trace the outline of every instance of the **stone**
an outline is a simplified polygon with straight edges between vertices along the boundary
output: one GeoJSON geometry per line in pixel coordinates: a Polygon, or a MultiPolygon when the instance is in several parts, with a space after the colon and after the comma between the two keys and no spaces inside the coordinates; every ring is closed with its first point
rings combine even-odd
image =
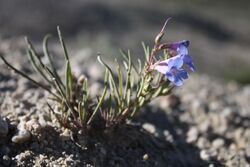
{"type": "Polygon", "coordinates": [[[11,140],[12,140],[12,142],[16,143],[21,144],[25,142],[30,140],[31,138],[31,134],[28,130],[22,129],[24,130],[19,130],[17,134],[14,136],[13,136],[11,140]]]}
{"type": "Polygon", "coordinates": [[[143,160],[146,161],[149,159],[149,155],[148,154],[144,154],[143,156],[143,160]]]}
{"type": "Polygon", "coordinates": [[[223,139],[222,138],[218,138],[218,139],[213,140],[212,144],[213,148],[218,149],[224,146],[224,142],[225,143],[223,139]]]}
{"type": "Polygon", "coordinates": [[[210,110],[215,111],[217,111],[221,109],[221,104],[217,101],[212,101],[209,105],[210,110]]]}
{"type": "Polygon", "coordinates": [[[33,131],[39,132],[41,130],[41,126],[39,122],[35,119],[32,119],[30,120],[25,123],[25,129],[29,131],[35,130],[33,131]]]}
{"type": "Polygon", "coordinates": [[[201,149],[208,148],[210,146],[209,142],[206,138],[202,137],[200,137],[197,142],[197,146],[201,149]]]}
{"type": "Polygon", "coordinates": [[[190,143],[195,142],[197,140],[198,136],[199,133],[197,128],[195,127],[191,127],[188,132],[187,135],[187,142],[190,143]]]}
{"type": "Polygon", "coordinates": [[[9,166],[11,162],[11,160],[9,156],[5,155],[4,155],[2,159],[3,159],[3,163],[5,166],[9,166]]]}
{"type": "Polygon", "coordinates": [[[210,129],[210,122],[207,120],[206,120],[200,124],[199,127],[198,127],[200,132],[205,133],[210,129]]]}
{"type": "Polygon", "coordinates": [[[212,160],[210,159],[214,157],[217,156],[217,152],[213,150],[201,150],[200,155],[201,159],[207,161],[212,160]]]}
{"type": "Polygon", "coordinates": [[[149,123],[144,123],[142,126],[145,130],[152,134],[154,134],[156,131],[156,129],[154,125],[149,123]]]}
{"type": "Polygon", "coordinates": [[[202,160],[204,160],[208,161],[210,158],[210,156],[207,150],[203,150],[200,152],[200,156],[202,160]]]}
{"type": "Polygon", "coordinates": [[[191,108],[194,112],[199,112],[203,110],[204,106],[204,102],[200,100],[196,99],[195,99],[192,101],[191,108]]]}
{"type": "Polygon", "coordinates": [[[173,143],[174,141],[174,139],[172,135],[168,130],[164,130],[163,132],[164,138],[165,136],[166,141],[173,143]]]}

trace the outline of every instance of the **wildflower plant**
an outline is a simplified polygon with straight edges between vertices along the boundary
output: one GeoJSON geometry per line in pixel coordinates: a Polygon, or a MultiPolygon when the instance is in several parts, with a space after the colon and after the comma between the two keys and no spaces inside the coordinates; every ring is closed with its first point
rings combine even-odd
{"type": "Polygon", "coordinates": [[[139,58],[137,63],[133,62],[130,52],[121,52],[124,60],[122,65],[115,61],[116,70],[114,70],[104,61],[100,55],[96,58],[102,64],[105,69],[104,81],[104,85],[102,93],[96,97],[91,97],[88,84],[88,78],[81,76],[77,78],[72,71],[69,56],[59,27],[57,27],[58,34],[61,45],[64,52],[65,64],[65,77],[60,77],[56,69],[51,55],[48,50],[48,42],[49,36],[44,37],[43,48],[44,56],[48,59],[49,63],[45,64],[38,55],[31,42],[26,38],[28,47],[27,52],[28,57],[34,69],[44,80],[46,84],[37,81],[14,67],[2,56],[0,57],[8,67],[25,78],[29,80],[49,93],[49,98],[55,103],[47,102],[50,111],[52,111],[62,126],[75,130],[81,129],[86,132],[97,125],[103,129],[125,123],[127,119],[132,119],[138,112],[143,107],[157,97],[168,95],[175,86],[181,86],[188,77],[188,71],[185,65],[193,72],[195,69],[192,59],[188,52],[189,41],[185,40],[172,43],[163,43],[161,42],[168,19],[165,23],[162,29],[155,39],[153,48],[151,49],[143,43],[145,58],[144,64],[139,58]]]}

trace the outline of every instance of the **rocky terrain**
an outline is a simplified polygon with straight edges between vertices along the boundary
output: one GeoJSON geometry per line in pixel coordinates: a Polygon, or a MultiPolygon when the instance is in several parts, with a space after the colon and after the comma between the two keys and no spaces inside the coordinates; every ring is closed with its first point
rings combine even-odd
{"type": "MultiPolygon", "coordinates": [[[[46,94],[29,82],[10,71],[0,61],[0,166],[42,166],[46,167],[59,166],[75,166],[98,167],[109,166],[126,167],[130,166],[139,167],[150,167],[154,166],[161,167],[206,167],[218,167],[222,166],[235,167],[250,167],[250,85],[241,86],[233,82],[226,82],[203,75],[192,74],[182,87],[174,89],[173,94],[169,96],[159,98],[143,109],[136,119],[121,127],[102,133],[94,133],[84,137],[79,130],[79,134],[74,135],[67,129],[62,128],[48,109],[46,103],[46,94]]],[[[87,49],[73,52],[72,59],[76,73],[83,73],[90,78],[92,85],[91,90],[95,93],[101,85],[98,81],[102,78],[102,69],[93,59],[93,54],[87,49]]],[[[16,39],[15,41],[1,40],[0,45],[0,52],[17,67],[39,80],[32,70],[25,56],[25,48],[23,40],[16,39]]],[[[56,59],[60,61],[60,52],[57,45],[52,43],[52,51],[56,59]]],[[[62,63],[57,61],[60,70],[62,63]]]]}

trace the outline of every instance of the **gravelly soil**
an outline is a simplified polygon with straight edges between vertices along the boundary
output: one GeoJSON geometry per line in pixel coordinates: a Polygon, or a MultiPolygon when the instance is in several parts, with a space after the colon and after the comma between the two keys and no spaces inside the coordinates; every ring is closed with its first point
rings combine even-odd
{"type": "MultiPolygon", "coordinates": [[[[27,81],[12,73],[1,63],[0,70],[0,116],[0,166],[98,166],[119,166],[123,167],[132,166],[145,167],[143,166],[176,167],[205,166],[214,167],[220,166],[243,167],[250,166],[250,107],[249,103],[250,99],[250,86],[241,86],[234,83],[226,83],[206,76],[194,75],[187,81],[183,87],[174,90],[174,92],[171,96],[159,98],[143,109],[138,117],[128,124],[104,133],[95,133],[86,138],[79,133],[73,138],[70,131],[60,127],[58,123],[53,116],[49,113],[45,103],[45,94],[27,81]]],[[[4,54],[8,60],[15,58],[14,64],[31,75],[35,77],[23,55],[24,51],[24,47],[16,41],[15,49],[3,41],[0,52],[4,54]]],[[[93,76],[92,82],[96,85],[96,80],[103,75],[95,68],[84,68],[77,71],[84,72],[89,77],[93,76]]],[[[82,62],[85,56],[75,56],[72,62],[82,62]]],[[[85,65],[89,64],[85,60],[85,65]]]]}

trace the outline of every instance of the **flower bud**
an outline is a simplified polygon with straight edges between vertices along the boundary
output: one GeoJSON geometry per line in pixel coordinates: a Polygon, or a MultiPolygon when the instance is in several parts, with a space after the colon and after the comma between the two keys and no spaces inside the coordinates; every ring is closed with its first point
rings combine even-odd
{"type": "Polygon", "coordinates": [[[155,39],[155,43],[157,46],[160,42],[164,34],[164,32],[160,32],[156,37],[155,39]]]}

